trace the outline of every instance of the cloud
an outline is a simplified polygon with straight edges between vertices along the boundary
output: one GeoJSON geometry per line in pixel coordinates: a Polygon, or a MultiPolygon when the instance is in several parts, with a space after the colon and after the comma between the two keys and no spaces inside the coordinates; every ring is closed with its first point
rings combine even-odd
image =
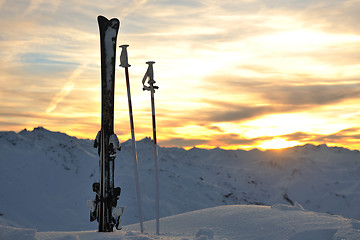
{"type": "Polygon", "coordinates": [[[345,100],[354,99],[360,98],[360,82],[356,84],[348,84],[318,85],[295,86],[290,85],[286,86],[270,86],[265,89],[257,89],[261,94],[263,99],[265,99],[269,102],[274,103],[279,103],[289,105],[301,106],[314,105],[324,105],[338,103],[345,100]]]}
{"type": "MultiPolygon", "coordinates": [[[[1,108],[0,111],[0,127],[6,130],[19,131],[25,128],[30,129],[37,126],[46,126],[46,128],[55,131],[59,131],[63,132],[79,137],[87,137],[93,139],[96,135],[97,132],[100,127],[100,121],[94,121],[95,117],[93,115],[84,113],[75,113],[67,115],[59,114],[49,114],[42,112],[37,112],[22,110],[20,111],[17,109],[14,110],[1,108]]],[[[117,133],[121,133],[121,131],[117,131],[117,133]]]]}
{"type": "Polygon", "coordinates": [[[9,127],[11,127],[10,129],[16,129],[20,127],[20,129],[23,125],[23,123],[22,122],[18,122],[11,120],[6,121],[6,120],[4,121],[0,120],[0,126],[5,128],[5,127],[9,129],[9,127]]]}
{"type": "Polygon", "coordinates": [[[332,0],[334,1],[318,1],[318,4],[314,4],[310,7],[303,11],[303,19],[310,25],[315,22],[323,28],[324,30],[332,32],[350,32],[359,33],[359,29],[355,26],[360,20],[360,16],[356,13],[360,8],[360,3],[356,0],[338,1],[332,0]]]}
{"type": "Polygon", "coordinates": [[[198,120],[213,122],[223,122],[242,121],[251,119],[265,115],[283,111],[285,110],[270,106],[247,106],[240,104],[237,106],[233,106],[223,103],[222,106],[215,110],[204,110],[199,114],[200,118],[198,120]]]}
{"type": "Polygon", "coordinates": [[[205,145],[214,147],[221,146],[247,146],[255,144],[260,141],[270,140],[274,138],[272,137],[262,137],[249,139],[238,136],[240,135],[234,134],[218,134],[220,135],[215,135],[208,139],[198,139],[172,138],[161,140],[160,143],[161,146],[167,146],[188,147],[192,147],[201,145],[205,145]]]}
{"type": "Polygon", "coordinates": [[[76,65],[76,63],[67,61],[69,59],[63,60],[65,59],[61,60],[62,57],[59,55],[50,54],[49,52],[45,51],[41,52],[27,52],[22,54],[18,56],[18,61],[22,63],[26,63],[33,64],[31,63],[40,64],[56,64],[67,65],[69,64],[76,65]]]}
{"type": "Polygon", "coordinates": [[[200,98],[194,101],[194,105],[197,101],[205,106],[195,110],[191,108],[179,115],[178,111],[174,109],[166,109],[167,116],[177,115],[175,123],[163,123],[166,125],[179,126],[189,124],[203,124],[225,122],[242,122],[262,117],[269,114],[290,113],[294,113],[298,111],[312,111],[325,107],[329,107],[337,105],[349,100],[355,100],[360,99],[360,82],[354,81],[347,84],[336,83],[332,84],[293,85],[286,83],[283,85],[262,80],[249,80],[239,78],[239,82],[235,82],[236,77],[231,77],[229,82],[223,79],[214,81],[212,86],[206,86],[212,91],[217,90],[210,96],[217,96],[212,98],[200,98]],[[221,81],[221,85],[215,84],[221,81]],[[229,95],[234,97],[229,99],[229,95]]]}
{"type": "Polygon", "coordinates": [[[163,0],[161,1],[155,1],[151,4],[160,8],[175,7],[180,7],[193,8],[197,8],[204,7],[204,4],[201,3],[201,1],[187,0],[176,1],[170,0],[163,0]]]}
{"type": "Polygon", "coordinates": [[[55,75],[59,76],[70,71],[79,66],[79,64],[64,57],[57,54],[59,53],[53,54],[55,53],[46,53],[46,48],[38,52],[33,52],[21,53],[16,56],[17,62],[21,64],[20,67],[30,75],[36,75],[37,77],[42,76],[48,76],[52,77],[55,75]]]}
{"type": "Polygon", "coordinates": [[[0,112],[1,116],[4,117],[21,118],[43,118],[44,116],[40,114],[31,112],[26,112],[22,111],[22,112],[11,111],[11,109],[5,109],[7,110],[2,109],[0,112]]]}
{"type": "Polygon", "coordinates": [[[182,125],[202,125],[206,126],[210,123],[215,123],[228,122],[238,123],[260,118],[266,115],[287,113],[306,112],[314,114],[314,117],[319,119],[325,117],[320,115],[323,109],[327,108],[326,116],[328,116],[332,110],[334,117],[340,114],[338,110],[340,104],[349,103],[356,101],[360,99],[360,81],[353,79],[332,79],[328,82],[324,79],[306,79],[310,84],[302,82],[303,80],[291,82],[291,80],[283,82],[274,80],[264,79],[251,79],[233,76],[222,76],[218,75],[211,77],[207,77],[206,84],[200,87],[202,91],[211,93],[202,95],[193,100],[193,105],[201,107],[195,109],[189,108],[180,114],[178,109],[166,109],[166,116],[176,116],[178,123],[173,125],[178,127],[182,125]]]}
{"type": "Polygon", "coordinates": [[[26,10],[24,14],[26,15],[31,13],[38,9],[39,8],[43,1],[44,0],[30,0],[30,3],[26,10]]]}
{"type": "Polygon", "coordinates": [[[290,141],[294,141],[295,140],[300,141],[298,140],[303,141],[308,141],[313,139],[316,134],[307,133],[301,132],[297,132],[293,133],[280,136],[284,138],[285,138],[290,141]]]}
{"type": "Polygon", "coordinates": [[[248,146],[255,145],[260,142],[263,141],[267,141],[272,139],[275,137],[270,136],[266,136],[254,138],[244,138],[237,134],[218,134],[220,135],[215,135],[213,139],[211,140],[209,144],[215,146],[248,146]]]}
{"type": "Polygon", "coordinates": [[[217,126],[206,126],[208,129],[213,130],[219,132],[225,132],[223,129],[217,126]]]}
{"type": "Polygon", "coordinates": [[[180,138],[174,138],[164,139],[160,141],[160,145],[170,147],[168,146],[187,147],[192,147],[196,146],[203,145],[210,147],[227,146],[227,147],[232,146],[238,147],[242,146],[246,147],[258,144],[259,142],[272,140],[277,137],[270,136],[266,136],[254,138],[245,138],[237,134],[229,133],[222,134],[216,134],[206,139],[202,139],[196,138],[192,139],[180,138]]]}
{"type": "MultiPolygon", "coordinates": [[[[312,107],[323,106],[340,103],[346,100],[356,99],[360,99],[360,80],[354,79],[328,79],[296,79],[293,84],[290,79],[286,81],[278,81],[275,79],[251,79],[238,76],[224,76],[219,75],[208,77],[204,88],[209,89],[213,89],[217,87],[216,93],[219,95],[234,95],[235,99],[231,102],[222,102],[222,103],[207,99],[201,100],[219,106],[220,112],[224,109],[232,109],[242,115],[247,116],[251,116],[273,111],[280,112],[290,111],[294,109],[298,110],[312,107]],[[255,98],[257,102],[251,101],[250,106],[245,106],[242,102],[236,103],[236,95],[240,96],[244,94],[250,99],[255,98]],[[260,104],[260,108],[255,106],[260,104]]],[[[251,69],[261,70],[261,67],[255,66],[251,69]]]]}
{"type": "Polygon", "coordinates": [[[274,105],[258,106],[249,104],[247,105],[240,103],[238,104],[225,101],[218,101],[207,99],[200,99],[199,102],[206,104],[206,107],[198,109],[192,109],[190,108],[185,111],[180,111],[177,109],[167,109],[164,119],[159,118],[159,126],[163,127],[174,128],[189,125],[205,126],[206,128],[220,132],[224,131],[219,127],[209,125],[221,122],[234,122],[245,121],[260,117],[269,114],[295,111],[297,109],[286,106],[278,106],[274,105]]]}
{"type": "MultiPolygon", "coordinates": [[[[355,127],[353,128],[347,128],[331,134],[319,134],[313,133],[297,132],[289,134],[277,136],[283,138],[284,138],[289,141],[295,140],[300,142],[307,143],[324,144],[328,143],[335,144],[340,146],[344,144],[345,143],[351,145],[356,145],[356,144],[360,138],[360,128],[355,127]]],[[[357,144],[358,145],[360,146],[360,144],[357,144]]]]}
{"type": "MultiPolygon", "coordinates": [[[[259,100],[258,102],[254,102],[248,101],[247,105],[242,102],[238,102],[235,98],[231,101],[219,100],[205,98],[203,99],[199,99],[198,101],[205,104],[206,102],[206,106],[200,109],[192,110],[191,109],[185,113],[183,115],[178,121],[185,125],[192,123],[196,123],[199,125],[208,125],[209,123],[230,122],[242,122],[250,120],[264,116],[270,114],[282,113],[289,112],[293,112],[304,109],[309,107],[283,104],[272,104],[265,102],[267,101],[259,100]]],[[[173,111],[169,111],[168,114],[171,115],[173,111]]]]}
{"type": "Polygon", "coordinates": [[[313,139],[314,141],[326,143],[335,143],[347,141],[356,140],[360,139],[360,128],[347,128],[349,129],[344,129],[335,133],[327,135],[320,135],[313,139]]]}
{"type": "Polygon", "coordinates": [[[170,139],[161,140],[160,143],[161,146],[170,146],[185,147],[189,147],[193,146],[206,144],[210,141],[202,139],[194,139],[176,138],[168,138],[170,139]]]}

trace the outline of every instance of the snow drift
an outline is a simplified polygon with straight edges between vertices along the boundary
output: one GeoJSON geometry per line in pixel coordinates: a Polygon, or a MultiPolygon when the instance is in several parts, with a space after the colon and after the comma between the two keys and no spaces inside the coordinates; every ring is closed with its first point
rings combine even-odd
{"type": "Polygon", "coordinates": [[[140,233],[137,225],[125,226],[123,230],[110,233],[101,233],[94,231],[70,232],[36,232],[35,230],[14,228],[0,225],[0,239],[5,240],[91,240],[110,239],[133,240],[153,240],[157,239],[170,240],[178,240],[193,239],[200,240],[217,239],[225,240],[236,239],[299,240],[320,240],[341,239],[354,240],[360,238],[360,221],[347,219],[339,216],[332,216],[328,214],[318,213],[306,211],[299,205],[292,207],[285,205],[274,205],[273,207],[259,206],[231,205],[233,206],[223,206],[190,212],[168,217],[162,218],[160,222],[161,226],[161,235],[158,236],[148,232],[155,229],[155,221],[145,222],[145,234],[140,233]]]}

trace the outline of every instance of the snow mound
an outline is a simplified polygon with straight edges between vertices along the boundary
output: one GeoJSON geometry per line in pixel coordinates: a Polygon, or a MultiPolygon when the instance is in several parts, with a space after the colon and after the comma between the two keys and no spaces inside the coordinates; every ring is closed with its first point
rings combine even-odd
{"type": "Polygon", "coordinates": [[[37,238],[35,238],[36,230],[32,229],[24,229],[0,225],[0,239],[3,240],[37,240],[37,238]]]}
{"type": "MultiPolygon", "coordinates": [[[[235,205],[222,206],[195,211],[162,218],[160,224],[160,230],[163,235],[170,237],[185,237],[189,239],[258,239],[277,240],[281,239],[302,240],[356,239],[360,239],[360,231],[354,228],[354,221],[357,223],[360,221],[348,219],[342,217],[321,213],[306,211],[300,206],[289,208],[279,205],[273,207],[263,206],[235,205]]],[[[155,220],[144,223],[145,231],[154,231],[155,227],[155,220]]],[[[135,231],[139,228],[138,225],[130,225],[124,227],[124,231],[135,231]]]]}
{"type": "Polygon", "coordinates": [[[14,228],[0,225],[0,239],[3,240],[71,240],[101,240],[106,239],[129,240],[222,240],[236,240],[240,239],[255,240],[261,239],[272,240],[338,240],[342,239],[351,240],[360,239],[359,221],[322,213],[317,213],[304,210],[295,206],[291,210],[283,208],[279,205],[271,207],[267,206],[233,205],[205,209],[176,215],[160,219],[160,236],[154,235],[155,227],[155,221],[149,221],[144,223],[145,231],[144,235],[140,233],[138,224],[125,226],[123,230],[110,233],[101,233],[94,231],[62,232],[36,232],[35,230],[14,228]]]}

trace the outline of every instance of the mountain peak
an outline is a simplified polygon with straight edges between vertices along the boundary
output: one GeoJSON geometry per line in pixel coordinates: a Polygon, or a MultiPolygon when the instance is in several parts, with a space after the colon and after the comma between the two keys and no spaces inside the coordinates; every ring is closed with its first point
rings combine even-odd
{"type": "Polygon", "coordinates": [[[39,127],[36,127],[32,130],[35,131],[50,131],[41,126],[37,126],[39,127]]]}
{"type": "Polygon", "coordinates": [[[150,137],[146,137],[142,139],[141,138],[140,142],[145,143],[153,143],[152,139],[150,137]]]}
{"type": "Polygon", "coordinates": [[[36,133],[41,132],[46,133],[44,132],[48,133],[52,133],[53,132],[41,126],[37,126],[39,127],[34,127],[32,131],[30,131],[26,128],[25,128],[19,132],[17,133],[22,134],[23,134],[34,133],[32,132],[36,133]]]}

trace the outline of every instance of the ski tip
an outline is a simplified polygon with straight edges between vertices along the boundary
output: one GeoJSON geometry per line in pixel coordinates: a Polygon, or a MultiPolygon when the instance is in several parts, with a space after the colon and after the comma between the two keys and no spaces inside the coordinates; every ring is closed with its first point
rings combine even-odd
{"type": "Polygon", "coordinates": [[[100,32],[104,31],[102,30],[105,29],[106,25],[107,25],[109,20],[105,17],[100,15],[97,17],[97,19],[100,31],[100,32]]]}
{"type": "Polygon", "coordinates": [[[99,25],[102,29],[103,27],[108,25],[109,26],[113,26],[111,27],[116,28],[118,29],[120,25],[120,21],[116,18],[114,18],[110,19],[110,20],[105,17],[101,15],[100,14],[97,18],[97,20],[99,24],[99,25]]]}
{"type": "Polygon", "coordinates": [[[116,18],[111,18],[113,19],[109,20],[111,26],[114,28],[118,29],[120,26],[120,21],[116,18]]]}
{"type": "Polygon", "coordinates": [[[109,20],[107,18],[101,15],[100,15],[96,18],[99,20],[109,20]]]}
{"type": "Polygon", "coordinates": [[[105,23],[109,21],[107,18],[101,15],[100,14],[97,18],[97,21],[100,23],[105,23]]]}

